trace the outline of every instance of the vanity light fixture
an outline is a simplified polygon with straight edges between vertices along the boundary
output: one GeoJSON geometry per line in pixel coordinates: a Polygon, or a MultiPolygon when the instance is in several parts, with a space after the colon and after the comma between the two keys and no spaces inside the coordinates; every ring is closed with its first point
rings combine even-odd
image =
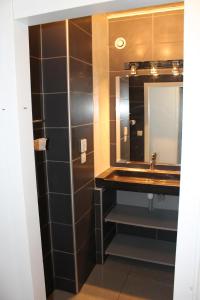
{"type": "Polygon", "coordinates": [[[179,66],[179,62],[177,61],[173,61],[172,64],[172,74],[175,76],[179,76],[180,74],[179,66]]]}
{"type": "Polygon", "coordinates": [[[150,64],[151,66],[150,70],[150,74],[153,76],[158,76],[159,75],[158,72],[157,63],[155,62],[151,62],[150,64]]]}
{"type": "Polygon", "coordinates": [[[138,65],[137,63],[133,63],[132,65],[131,63],[130,70],[131,75],[137,75],[137,71],[138,65]]]}

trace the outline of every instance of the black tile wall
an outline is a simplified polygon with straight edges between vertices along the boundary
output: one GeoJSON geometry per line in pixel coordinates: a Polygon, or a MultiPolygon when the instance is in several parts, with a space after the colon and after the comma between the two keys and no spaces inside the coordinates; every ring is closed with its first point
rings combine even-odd
{"type": "Polygon", "coordinates": [[[44,271],[45,278],[46,292],[47,295],[51,294],[53,292],[54,286],[53,270],[52,257],[52,253],[50,253],[45,257],[43,257],[44,271]]]}
{"type": "Polygon", "coordinates": [[[94,182],[93,180],[90,182],[80,190],[74,194],[74,200],[75,218],[75,222],[76,222],[88,211],[93,207],[94,201],[94,182]]]}
{"type": "Polygon", "coordinates": [[[38,193],[38,197],[45,278],[47,297],[54,288],[74,292],[80,288],[94,264],[95,255],[94,222],[94,203],[93,199],[94,179],[93,130],[92,59],[91,17],[76,19],[68,22],[69,37],[66,36],[66,21],[57,22],[30,27],[31,78],[33,119],[41,119],[45,121],[34,125],[34,138],[46,137],[48,141],[47,152],[36,152],[36,162],[38,193]],[[80,161],[80,141],[83,137],[87,139],[87,162],[82,165],[80,161]],[[68,93],[67,80],[67,61],[69,61],[70,71],[70,98],[68,93]],[[72,164],[73,170],[74,191],[71,191],[70,164],[72,164]],[[76,232],[76,239],[77,248],[74,250],[73,231],[76,232]],[[72,156],[73,162],[70,161],[69,148],[72,142],[72,156]],[[67,58],[67,38],[69,38],[69,58],[67,58]],[[77,255],[78,269],[75,268],[74,255],[77,255]],[[69,122],[70,120],[72,129],[69,136],[69,122]],[[71,118],[69,121],[68,113],[70,108],[71,118]],[[79,282],[75,282],[75,271],[79,282]],[[71,103],[68,109],[68,99],[71,103]],[[71,192],[75,192],[72,198],[71,192]],[[74,205],[71,204],[74,199],[74,205]]]}
{"type": "Polygon", "coordinates": [[[92,93],[92,66],[76,59],[72,58],[70,58],[70,91],[73,92],[79,92],[92,93]],[[78,81],[78,85],[77,83],[78,81]]]}
{"type": "Polygon", "coordinates": [[[73,255],[73,233],[72,226],[70,225],[61,224],[53,223],[52,226],[52,234],[53,246],[54,250],[57,250],[65,252],[72,253],[73,255]]]}
{"type": "Polygon", "coordinates": [[[67,81],[66,58],[60,57],[59,58],[43,59],[43,83],[44,93],[53,93],[66,92],[67,90],[67,81]]]}
{"type": "Polygon", "coordinates": [[[93,144],[93,124],[89,124],[91,125],[87,125],[78,127],[73,127],[72,130],[72,145],[73,153],[72,151],[73,157],[74,160],[80,156],[80,139],[85,138],[87,139],[87,152],[89,153],[94,151],[93,144]]]}
{"type": "Polygon", "coordinates": [[[65,253],[58,251],[54,251],[53,253],[54,261],[54,265],[55,277],[59,277],[66,278],[71,280],[75,280],[75,272],[74,255],[72,254],[65,253]]]}
{"type": "Polygon", "coordinates": [[[73,57],[79,58],[79,59],[91,64],[92,62],[92,53],[91,34],[84,30],[83,32],[84,23],[83,28],[81,23],[81,21],[77,27],[77,22],[74,23],[73,20],[69,23],[69,36],[70,44],[69,55],[73,57]],[[82,47],[77,47],[77,41],[79,41],[80,45],[82,45],[82,47]],[[85,48],[84,46],[85,44],[85,48]]]}
{"type": "Polygon", "coordinates": [[[74,187],[74,191],[76,191],[78,190],[89,182],[93,179],[94,179],[94,155],[95,154],[91,153],[87,155],[87,159],[86,163],[82,164],[80,159],[77,159],[73,161],[73,175],[74,187]]]}
{"type": "Polygon", "coordinates": [[[93,98],[92,94],[82,93],[78,92],[74,93],[76,92],[70,94],[71,106],[71,120],[72,126],[76,126],[84,124],[89,124],[93,123],[93,98]],[[77,107],[79,107],[78,111],[77,108],[77,107]]]}
{"type": "Polygon", "coordinates": [[[62,22],[58,22],[50,23],[42,25],[42,45],[43,43],[42,54],[43,58],[50,58],[55,57],[66,56],[67,51],[66,48],[66,22],[64,21],[60,21],[62,22]]]}
{"type": "Polygon", "coordinates": [[[93,231],[90,236],[90,238],[84,246],[78,251],[77,255],[78,275],[78,280],[79,284],[78,287],[80,291],[80,289],[85,281],[89,275],[94,266],[96,260],[95,249],[95,235],[93,231]]]}
{"type": "MultiPolygon", "coordinates": [[[[43,96],[40,94],[32,94],[32,112],[33,120],[39,120],[43,119],[43,96]]],[[[39,124],[40,126],[42,125],[40,124],[39,124]]]]}
{"type": "Polygon", "coordinates": [[[91,17],[79,19],[69,20],[69,44],[70,66],[70,100],[72,135],[72,149],[74,194],[75,219],[77,252],[78,274],[78,288],[79,290],[87,276],[94,265],[95,259],[94,219],[95,221],[93,196],[94,180],[94,165],[93,142],[93,97],[92,92],[93,88],[92,75],[92,52],[91,23],[91,17]],[[87,138],[87,161],[83,164],[81,163],[80,154],[80,139],[87,138]],[[81,47],[77,47],[77,43],[80,43],[81,47]]]}
{"type": "Polygon", "coordinates": [[[48,139],[49,140],[48,145],[47,158],[48,160],[59,161],[69,161],[69,144],[68,129],[58,128],[47,128],[46,131],[46,136],[48,139]]]}
{"type": "Polygon", "coordinates": [[[52,222],[54,222],[66,224],[71,225],[72,223],[72,216],[71,199],[71,195],[66,195],[50,193],[49,195],[50,207],[50,217],[52,222]]]}
{"type": "Polygon", "coordinates": [[[69,163],[61,162],[54,162],[48,161],[47,165],[48,173],[49,188],[49,192],[54,193],[58,193],[69,194],[71,193],[70,186],[70,168],[69,163]]]}
{"type": "Polygon", "coordinates": [[[42,81],[41,64],[41,59],[33,57],[30,57],[30,62],[31,80],[31,89],[32,93],[41,93],[42,89],[42,81]]]}
{"type": "Polygon", "coordinates": [[[46,127],[67,127],[68,125],[68,112],[67,97],[67,93],[62,93],[60,94],[45,94],[44,97],[44,107],[45,123],[46,127]]]}
{"type": "Polygon", "coordinates": [[[91,18],[89,17],[84,17],[80,18],[74,19],[72,21],[75,25],[79,26],[82,30],[84,30],[91,35],[92,33],[92,27],[91,18]]]}
{"type": "Polygon", "coordinates": [[[37,26],[33,26],[29,27],[29,40],[30,56],[40,58],[41,56],[41,37],[40,33],[41,33],[40,29],[40,25],[35,25],[37,26]]]}

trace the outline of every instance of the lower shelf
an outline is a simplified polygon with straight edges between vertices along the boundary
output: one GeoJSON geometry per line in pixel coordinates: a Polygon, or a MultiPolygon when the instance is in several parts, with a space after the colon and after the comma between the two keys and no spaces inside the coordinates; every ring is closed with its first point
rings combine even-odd
{"type": "Polygon", "coordinates": [[[123,234],[117,234],[112,241],[106,250],[106,254],[132,259],[148,262],[160,264],[170,266],[175,266],[175,257],[176,245],[175,243],[158,240],[151,239],[132,236],[127,235],[123,234]]]}

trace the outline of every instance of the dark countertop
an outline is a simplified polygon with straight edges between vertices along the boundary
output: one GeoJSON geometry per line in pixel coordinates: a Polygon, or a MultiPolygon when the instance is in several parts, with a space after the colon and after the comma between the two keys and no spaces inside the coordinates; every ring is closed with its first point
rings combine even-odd
{"type": "Polygon", "coordinates": [[[95,180],[97,187],[111,189],[140,192],[160,194],[179,195],[180,181],[180,171],[166,170],[155,169],[153,170],[138,168],[111,167],[104,172],[97,176],[95,180]]]}

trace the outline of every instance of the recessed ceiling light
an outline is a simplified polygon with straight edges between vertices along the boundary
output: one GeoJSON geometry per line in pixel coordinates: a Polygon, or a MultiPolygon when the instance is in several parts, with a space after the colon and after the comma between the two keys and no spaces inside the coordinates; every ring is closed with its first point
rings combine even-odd
{"type": "Polygon", "coordinates": [[[122,37],[120,37],[116,39],[115,42],[115,46],[117,49],[121,49],[125,48],[126,44],[126,40],[122,37]]]}

